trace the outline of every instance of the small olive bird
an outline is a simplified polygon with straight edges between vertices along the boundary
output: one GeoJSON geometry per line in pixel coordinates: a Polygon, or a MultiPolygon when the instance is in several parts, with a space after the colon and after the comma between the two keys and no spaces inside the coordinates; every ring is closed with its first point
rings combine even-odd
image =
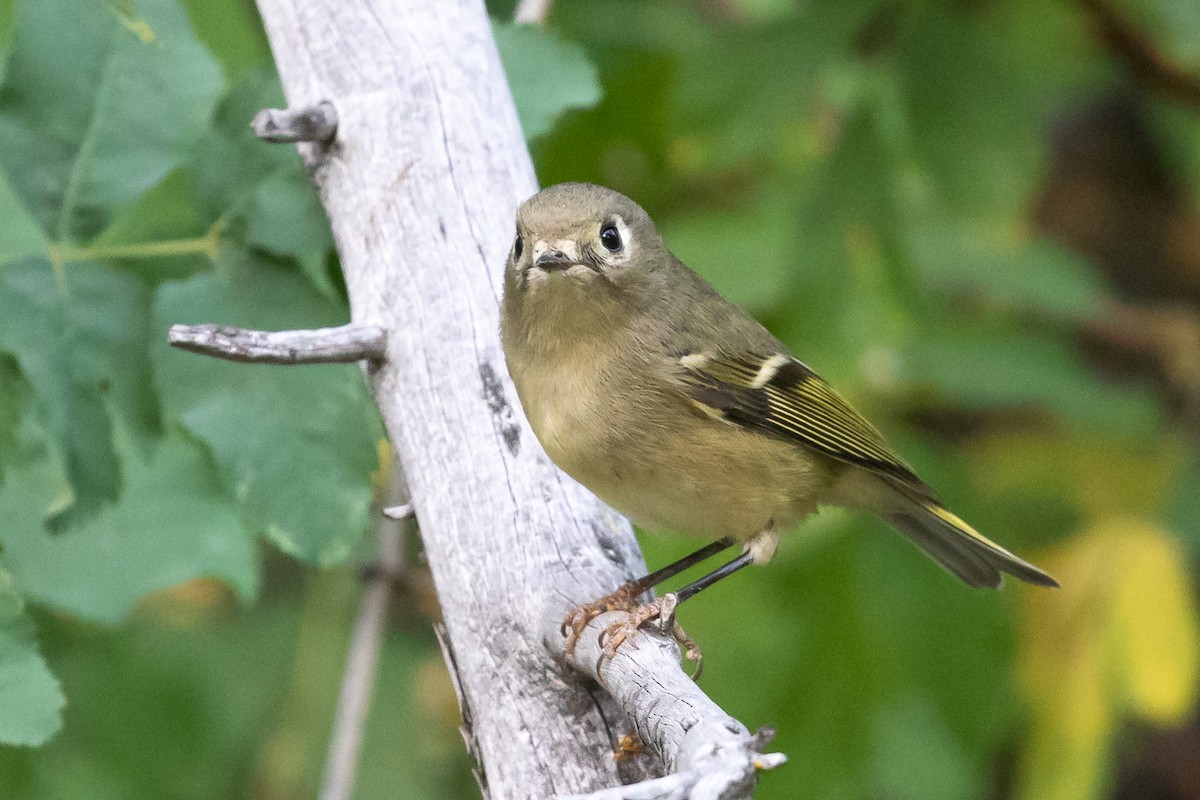
{"type": "Polygon", "coordinates": [[[1000,588],[1003,572],[1038,586],[1058,586],[1054,578],[981,535],[951,511],[890,447],[881,434],[758,322],[724,297],[668,250],[647,213],[636,202],[608,188],[582,183],[563,183],[545,189],[521,204],[506,269],[501,330],[507,365],[532,428],[548,455],[567,473],[644,529],[684,532],[714,538],[715,543],[573,612],[563,624],[570,650],[593,617],[612,609],[631,611],[623,631],[608,630],[607,654],[648,619],[673,624],[673,606],[746,565],[767,563],[776,551],[778,535],[826,504],[869,511],[888,521],[950,572],[972,587],[1000,588]],[[638,597],[651,587],[739,542],[744,550],[738,557],[668,598],[639,606],[638,597]]]}

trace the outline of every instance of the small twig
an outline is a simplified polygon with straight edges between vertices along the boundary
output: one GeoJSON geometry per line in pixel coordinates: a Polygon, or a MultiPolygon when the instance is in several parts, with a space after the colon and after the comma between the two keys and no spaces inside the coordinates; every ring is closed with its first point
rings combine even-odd
{"type": "Polygon", "coordinates": [[[1170,392],[1181,404],[1180,412],[1193,431],[1200,423],[1200,316],[1193,307],[1181,304],[1142,306],[1112,304],[1107,314],[1082,326],[1084,332],[1105,345],[1137,357],[1140,365],[1149,365],[1165,381],[1170,392]]]}
{"type": "MultiPolygon", "coordinates": [[[[634,723],[639,739],[654,748],[672,774],[633,785],[602,790],[588,795],[560,796],[556,800],[732,800],[751,797],[760,770],[771,769],[787,762],[781,753],[764,754],[759,751],[771,738],[769,730],[752,735],[743,725],[723,711],[680,669],[678,648],[672,640],[646,628],[620,647],[612,659],[600,659],[599,634],[620,617],[620,611],[597,616],[583,632],[569,661],[571,667],[599,682],[634,723]]],[[[565,658],[558,611],[552,610],[544,640],[555,655],[565,658]]]]}
{"type": "Polygon", "coordinates": [[[758,743],[755,737],[750,737],[750,748],[740,732],[731,730],[710,720],[700,724],[691,749],[693,766],[672,774],[630,785],[605,789],[583,795],[559,795],[554,800],[723,800],[750,796],[757,781],[757,772],[776,768],[786,762],[786,756],[780,753],[756,754],[753,749],[758,743]]]}
{"type": "Polygon", "coordinates": [[[540,24],[544,23],[552,4],[553,0],[520,0],[514,14],[514,21],[518,23],[525,23],[540,24]]]}
{"type": "Polygon", "coordinates": [[[211,324],[199,325],[173,325],[168,332],[168,340],[171,345],[185,350],[238,362],[288,365],[328,363],[350,363],[362,360],[380,360],[385,356],[386,332],[379,326],[350,324],[333,328],[285,331],[261,331],[211,324]]]}
{"type": "Polygon", "coordinates": [[[263,109],[256,114],[252,121],[251,126],[256,136],[269,142],[278,143],[312,142],[326,144],[332,141],[336,135],[338,121],[335,107],[328,101],[323,101],[313,105],[296,110],[286,109],[263,109]]]}
{"type": "Polygon", "coordinates": [[[386,507],[382,509],[383,516],[393,520],[402,520],[415,515],[414,506],[410,503],[404,503],[404,504],[386,507]]]}
{"type": "MultiPolygon", "coordinates": [[[[394,584],[392,580],[377,580],[370,583],[364,596],[348,651],[319,800],[347,800],[352,796],[363,735],[371,703],[383,637],[387,610],[394,584]]],[[[404,524],[384,515],[378,526],[378,554],[380,570],[391,576],[402,576],[405,570],[403,551],[404,524]]],[[[407,492],[398,466],[393,464],[387,502],[403,500],[407,492]]]]}
{"type": "Polygon", "coordinates": [[[730,793],[755,785],[753,776],[757,771],[772,769],[786,762],[786,757],[778,753],[761,755],[748,769],[729,770],[720,767],[713,769],[693,769],[627,786],[609,788],[584,795],[560,795],[555,800],[720,800],[724,798],[738,796],[730,793]]]}
{"type": "Polygon", "coordinates": [[[1077,4],[1090,18],[1105,46],[1118,58],[1123,61],[1133,74],[1149,88],[1194,108],[1200,109],[1200,76],[1191,75],[1159,50],[1152,39],[1136,27],[1134,23],[1104,0],[1076,0],[1077,4]]]}

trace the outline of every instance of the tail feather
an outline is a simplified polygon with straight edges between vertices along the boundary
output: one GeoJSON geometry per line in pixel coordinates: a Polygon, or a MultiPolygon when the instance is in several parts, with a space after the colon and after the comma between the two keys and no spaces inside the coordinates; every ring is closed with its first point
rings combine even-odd
{"type": "Polygon", "coordinates": [[[999,588],[1002,584],[1002,573],[1006,573],[1028,583],[1042,586],[1057,587],[1058,583],[1053,577],[983,536],[961,519],[945,508],[930,501],[915,501],[902,510],[892,512],[886,515],[887,520],[912,540],[941,565],[969,585],[976,588],[999,588]]]}

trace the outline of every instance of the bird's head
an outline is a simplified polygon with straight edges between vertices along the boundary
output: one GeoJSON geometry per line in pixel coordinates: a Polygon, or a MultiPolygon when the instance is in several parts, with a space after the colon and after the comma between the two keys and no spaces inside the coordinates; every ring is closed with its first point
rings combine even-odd
{"type": "Polygon", "coordinates": [[[517,213],[515,236],[508,262],[510,285],[519,291],[531,294],[588,291],[619,292],[623,286],[642,282],[668,254],[648,214],[636,203],[622,194],[600,186],[582,183],[565,183],[549,187],[525,201],[517,213]]]}

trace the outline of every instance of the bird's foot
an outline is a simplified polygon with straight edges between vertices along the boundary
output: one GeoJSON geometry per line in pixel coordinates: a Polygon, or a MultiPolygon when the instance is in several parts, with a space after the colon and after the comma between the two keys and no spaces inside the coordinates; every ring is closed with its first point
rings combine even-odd
{"type": "Polygon", "coordinates": [[[640,593],[634,584],[626,583],[610,594],[572,610],[564,619],[560,631],[566,638],[564,649],[568,657],[573,656],[580,637],[585,629],[596,617],[611,611],[621,611],[632,613],[639,608],[638,597],[640,593]]]}
{"type": "Polygon", "coordinates": [[[615,622],[600,634],[601,654],[597,662],[597,672],[604,660],[613,658],[621,645],[627,641],[632,643],[642,625],[654,622],[663,635],[670,635],[680,646],[686,659],[695,663],[695,668],[692,674],[693,679],[698,679],[702,669],[702,656],[698,643],[684,631],[676,619],[675,612],[678,600],[675,594],[668,593],[653,601],[630,609],[627,617],[615,622]]]}

